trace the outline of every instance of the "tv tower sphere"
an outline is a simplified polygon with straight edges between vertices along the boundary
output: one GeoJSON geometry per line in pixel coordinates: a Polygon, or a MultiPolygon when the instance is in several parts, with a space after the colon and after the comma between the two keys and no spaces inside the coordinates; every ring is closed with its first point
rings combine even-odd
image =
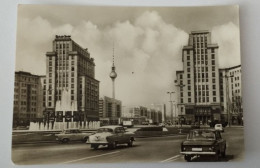
{"type": "Polygon", "coordinates": [[[110,74],[110,78],[113,80],[117,77],[117,73],[115,72],[115,68],[113,64],[112,70],[110,74]]]}

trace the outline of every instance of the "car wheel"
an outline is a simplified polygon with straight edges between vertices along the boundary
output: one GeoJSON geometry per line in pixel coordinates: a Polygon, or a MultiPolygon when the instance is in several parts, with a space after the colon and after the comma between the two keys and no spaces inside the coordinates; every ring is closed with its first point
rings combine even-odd
{"type": "Polygon", "coordinates": [[[128,143],[128,147],[132,147],[133,145],[133,140],[131,138],[128,143]]]}
{"type": "Polygon", "coordinates": [[[108,148],[113,149],[115,149],[117,144],[115,141],[111,143],[108,145],[108,148]]]}
{"type": "Polygon", "coordinates": [[[214,159],[216,161],[220,160],[219,159],[219,151],[215,154],[214,159]]]}
{"type": "Polygon", "coordinates": [[[62,143],[68,143],[69,141],[69,139],[68,138],[64,138],[63,140],[62,138],[62,143]]]}
{"type": "Polygon", "coordinates": [[[226,145],[224,148],[224,151],[221,152],[221,155],[224,159],[226,155],[226,145]]]}
{"type": "Polygon", "coordinates": [[[95,144],[91,144],[91,148],[94,148],[92,149],[97,150],[99,146],[100,145],[95,144]]]}
{"type": "Polygon", "coordinates": [[[82,142],[86,142],[88,139],[88,137],[84,137],[82,140],[82,142]]]}
{"type": "Polygon", "coordinates": [[[187,162],[190,162],[191,160],[191,156],[189,155],[185,155],[184,158],[187,162]]]}

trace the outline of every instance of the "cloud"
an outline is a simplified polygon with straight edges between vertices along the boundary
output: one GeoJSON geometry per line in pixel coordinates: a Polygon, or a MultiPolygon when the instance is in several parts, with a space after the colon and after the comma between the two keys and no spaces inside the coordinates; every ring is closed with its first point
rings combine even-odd
{"type": "Polygon", "coordinates": [[[219,64],[222,68],[234,66],[241,64],[240,49],[240,40],[239,27],[234,24],[235,23],[230,22],[229,23],[222,25],[214,27],[213,26],[212,33],[212,40],[213,42],[218,44],[219,46],[219,64]]]}
{"type": "MultiPolygon", "coordinates": [[[[16,70],[22,70],[31,72],[37,74],[44,75],[46,66],[45,60],[46,58],[45,53],[52,50],[52,41],[56,34],[71,34],[73,40],[79,44],[84,48],[88,48],[91,55],[95,60],[96,66],[96,79],[100,81],[100,96],[112,96],[112,83],[109,74],[111,72],[113,49],[114,42],[114,50],[116,69],[118,76],[116,80],[116,98],[121,99],[124,105],[138,105],[156,103],[164,103],[168,101],[167,91],[174,91],[174,83],[175,71],[182,69],[181,53],[183,45],[188,45],[188,34],[174,25],[165,22],[157,12],[153,11],[146,11],[132,20],[117,21],[102,27],[95,24],[90,20],[83,20],[75,25],[69,23],[53,26],[48,19],[40,16],[31,19],[25,18],[19,18],[18,22],[17,43],[17,47],[16,70]]],[[[227,67],[240,64],[239,37],[239,28],[231,22],[220,26],[217,26],[212,29],[212,41],[219,44],[219,61],[221,67],[227,67]]]]}

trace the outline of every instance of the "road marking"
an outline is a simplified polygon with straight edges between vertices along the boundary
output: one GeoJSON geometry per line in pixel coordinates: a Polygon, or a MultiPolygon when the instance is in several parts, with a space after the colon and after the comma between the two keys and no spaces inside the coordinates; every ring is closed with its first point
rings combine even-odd
{"type": "Polygon", "coordinates": [[[164,160],[160,162],[165,162],[169,161],[173,159],[175,159],[181,155],[177,155],[175,156],[174,156],[165,160],[164,160]]]}
{"type": "Polygon", "coordinates": [[[79,161],[84,160],[85,160],[89,159],[103,156],[108,155],[114,154],[119,152],[121,151],[114,151],[116,152],[112,152],[98,155],[91,156],[87,157],[74,160],[63,162],[59,164],[65,164],[79,161]]]}

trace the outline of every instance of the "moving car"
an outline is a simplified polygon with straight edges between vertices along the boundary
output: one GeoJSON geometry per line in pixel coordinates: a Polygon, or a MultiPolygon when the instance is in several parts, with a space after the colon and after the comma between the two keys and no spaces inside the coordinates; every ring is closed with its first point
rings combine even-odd
{"type": "Polygon", "coordinates": [[[223,132],[224,132],[224,128],[223,128],[222,124],[215,124],[215,130],[217,130],[223,132]]]}
{"type": "Polygon", "coordinates": [[[183,154],[186,161],[191,161],[193,156],[201,156],[203,155],[214,156],[215,160],[218,160],[220,155],[225,158],[226,152],[226,140],[222,139],[220,131],[217,131],[213,129],[193,129],[195,130],[191,130],[187,136],[187,140],[183,141],[181,144],[181,154],[183,154]]]}
{"type": "Polygon", "coordinates": [[[90,136],[89,137],[87,142],[85,143],[91,144],[91,148],[96,149],[101,145],[103,146],[107,145],[110,149],[112,149],[116,148],[117,144],[126,144],[130,147],[132,147],[134,139],[134,133],[129,132],[125,131],[124,127],[120,126],[103,126],[98,129],[96,133],[90,136]]]}
{"type": "Polygon", "coordinates": [[[84,133],[82,132],[78,129],[68,129],[64,130],[60,133],[55,135],[57,136],[56,140],[61,142],[64,143],[68,143],[70,141],[81,141],[86,142],[88,138],[92,133],[84,133]]]}

